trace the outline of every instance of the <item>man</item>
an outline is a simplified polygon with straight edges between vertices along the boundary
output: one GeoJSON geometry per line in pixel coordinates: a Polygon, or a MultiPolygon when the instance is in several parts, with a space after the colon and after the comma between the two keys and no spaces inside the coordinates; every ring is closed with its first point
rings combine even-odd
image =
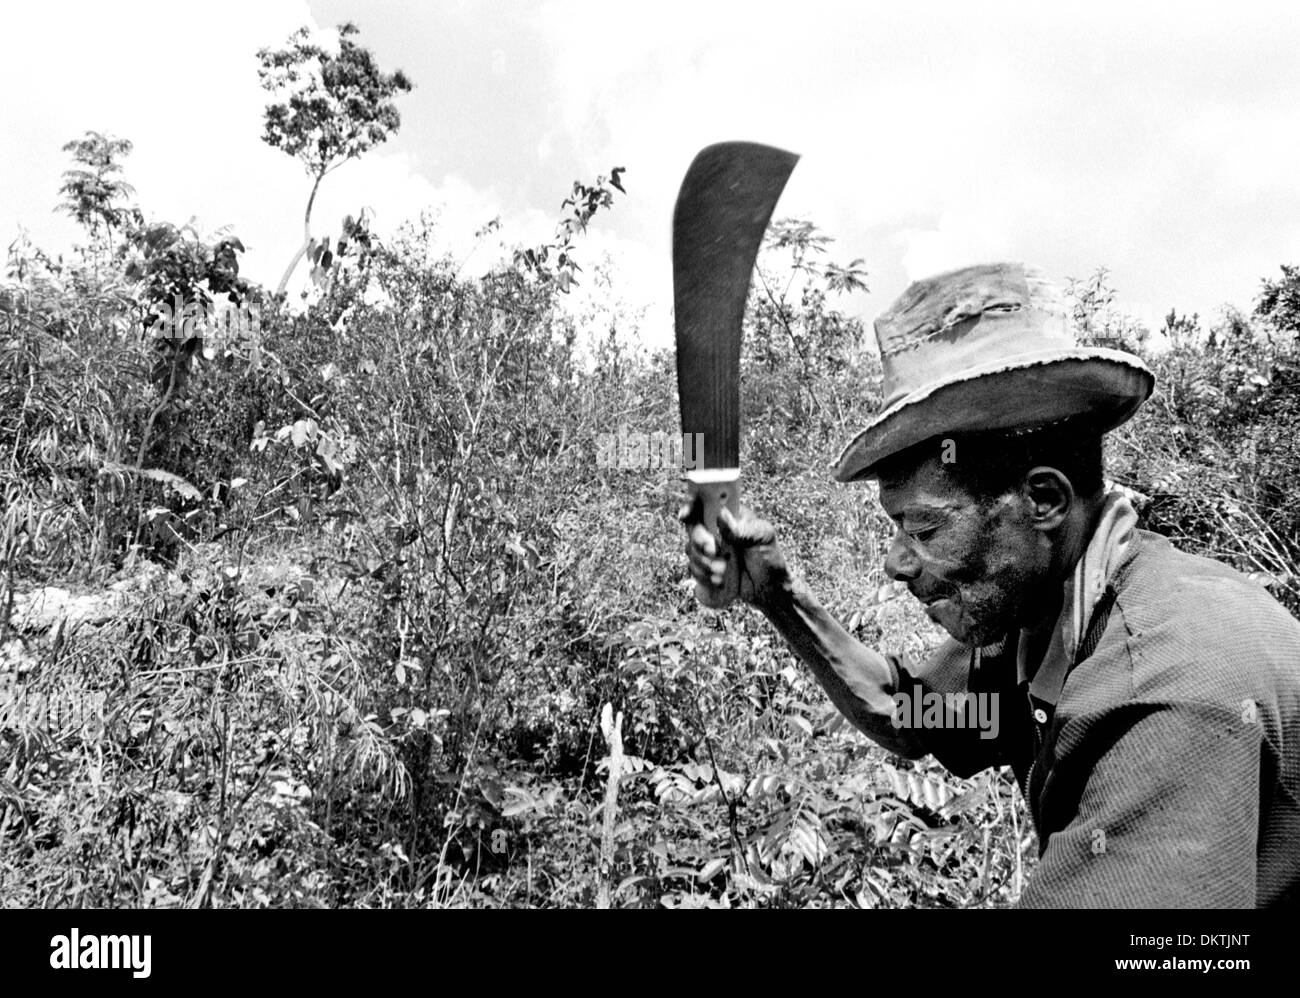
{"type": "Polygon", "coordinates": [[[884,566],[951,636],[925,663],[877,653],[855,640],[788,571],[769,525],[748,515],[719,517],[720,543],[686,510],[688,557],[701,602],[719,608],[738,598],[762,610],[816,676],[840,711],[874,741],[910,759],[932,754],[959,776],[1009,764],[1021,785],[1038,831],[1041,859],[1020,900],[1021,907],[1258,907],[1300,903],[1300,625],[1265,590],[1223,564],[1177,551],[1165,538],[1136,528],[1137,515],[1123,494],[1103,490],[1101,434],[1130,418],[1151,392],[1155,379],[1139,359],[1120,351],[1078,347],[1069,333],[1059,293],[1035,271],[1014,263],[967,268],[913,284],[876,323],[884,378],[884,409],[845,449],[834,470],[839,481],[878,480],[880,502],[898,529],[884,566]],[[972,723],[970,694],[997,698],[997,732],[972,723]],[[938,694],[946,706],[917,727],[915,714],[898,705],[938,694]]]}

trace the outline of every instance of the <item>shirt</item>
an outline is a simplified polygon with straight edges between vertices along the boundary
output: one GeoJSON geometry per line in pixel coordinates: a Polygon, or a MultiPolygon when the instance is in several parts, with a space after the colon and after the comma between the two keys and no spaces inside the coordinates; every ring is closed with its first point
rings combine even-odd
{"type": "Polygon", "coordinates": [[[914,758],[929,752],[957,775],[968,776],[991,766],[1010,765],[1023,790],[1039,835],[1040,860],[1019,902],[1021,907],[1264,907],[1300,903],[1300,624],[1261,587],[1225,564],[1177,550],[1166,538],[1136,529],[1121,561],[1111,572],[1054,702],[1034,697],[1017,664],[1018,642],[1010,636],[1001,648],[972,649],[950,639],[915,669],[903,656],[887,656],[896,689],[917,697],[936,692],[949,701],[974,693],[998,698],[996,737],[971,726],[929,725],[899,733],[898,747],[914,758]]]}

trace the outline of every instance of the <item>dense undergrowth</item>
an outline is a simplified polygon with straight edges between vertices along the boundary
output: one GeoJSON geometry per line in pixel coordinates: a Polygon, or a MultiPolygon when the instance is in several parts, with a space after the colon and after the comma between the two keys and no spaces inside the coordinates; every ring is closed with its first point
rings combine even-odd
{"type": "MultiPolygon", "coordinates": [[[[6,906],[547,906],[596,904],[604,891],[614,906],[1001,906],[1014,901],[1032,868],[1034,840],[1009,774],[956,779],[932,763],[897,760],[850,730],[757,614],[700,610],[685,579],[677,477],[628,445],[620,468],[599,460],[602,433],[625,439],[677,427],[671,357],[638,347],[635,318],[612,308],[583,316],[558,306],[572,271],[572,235],[614,200],[602,178],[574,189],[563,246],[536,247],[482,278],[464,277],[419,224],[389,243],[354,237],[301,315],[238,278],[239,241],[140,221],[116,249],[61,263],[19,244],[11,251],[0,353],[0,603],[7,607],[0,677],[0,898],[6,906]],[[152,336],[161,302],[227,299],[257,321],[229,335],[152,336]],[[102,613],[43,633],[8,612],[49,584],[98,595],[102,613]],[[607,869],[600,856],[610,750],[599,719],[606,703],[622,714],[623,761],[607,869]]],[[[881,573],[890,528],[867,489],[834,486],[826,465],[877,404],[878,365],[838,296],[864,286],[861,265],[829,266],[816,229],[789,221],[775,226],[750,303],[745,372],[747,502],[776,524],[798,570],[865,642],[922,656],[939,635],[881,573]]],[[[1150,353],[1158,394],[1110,443],[1110,477],[1146,495],[1146,524],[1250,572],[1298,611],[1300,360],[1293,334],[1231,312],[1211,330],[1170,315],[1163,351],[1150,353]]],[[[1110,341],[1133,332],[1093,297],[1079,316],[1088,339],[1110,341]]]]}

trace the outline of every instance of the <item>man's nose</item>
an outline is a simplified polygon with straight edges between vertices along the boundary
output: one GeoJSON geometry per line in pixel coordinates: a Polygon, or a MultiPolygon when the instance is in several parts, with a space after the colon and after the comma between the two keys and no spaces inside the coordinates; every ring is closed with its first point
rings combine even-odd
{"type": "Polygon", "coordinates": [[[885,560],[884,569],[887,576],[893,581],[903,582],[915,579],[921,572],[921,563],[909,544],[903,531],[898,530],[885,560]]]}

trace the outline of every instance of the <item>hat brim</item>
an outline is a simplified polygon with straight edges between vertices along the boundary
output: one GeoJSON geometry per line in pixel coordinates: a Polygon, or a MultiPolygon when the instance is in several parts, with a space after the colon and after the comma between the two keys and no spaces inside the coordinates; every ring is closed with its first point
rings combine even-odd
{"type": "Polygon", "coordinates": [[[877,415],[845,448],[833,468],[836,481],[847,482],[873,478],[879,462],[910,447],[942,434],[1025,429],[1083,417],[1101,433],[1126,422],[1152,393],[1155,375],[1138,358],[1125,352],[1101,348],[1080,348],[1003,358],[999,362],[968,369],[959,376],[937,381],[906,395],[877,415]]]}

